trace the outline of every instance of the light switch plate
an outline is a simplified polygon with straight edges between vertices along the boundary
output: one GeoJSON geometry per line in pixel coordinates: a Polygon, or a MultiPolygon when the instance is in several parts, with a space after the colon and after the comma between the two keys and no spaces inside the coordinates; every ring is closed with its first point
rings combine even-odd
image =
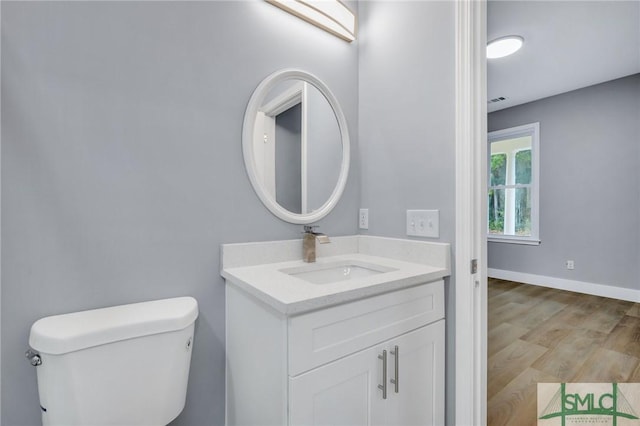
{"type": "Polygon", "coordinates": [[[368,209],[363,208],[359,210],[359,229],[368,229],[368,209]]]}
{"type": "Polygon", "coordinates": [[[439,210],[407,210],[406,219],[406,227],[408,236],[428,237],[433,238],[439,238],[439,210]]]}

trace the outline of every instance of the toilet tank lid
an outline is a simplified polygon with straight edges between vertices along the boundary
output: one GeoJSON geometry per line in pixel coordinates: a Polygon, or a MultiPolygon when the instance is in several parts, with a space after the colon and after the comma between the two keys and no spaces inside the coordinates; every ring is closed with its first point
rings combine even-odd
{"type": "Polygon", "coordinates": [[[183,329],[192,324],[198,316],[198,308],[197,301],[192,297],[179,297],[110,307],[47,317],[38,320],[32,325],[28,344],[34,349],[42,353],[53,354],[62,354],[91,347],[127,339],[183,329]]]}

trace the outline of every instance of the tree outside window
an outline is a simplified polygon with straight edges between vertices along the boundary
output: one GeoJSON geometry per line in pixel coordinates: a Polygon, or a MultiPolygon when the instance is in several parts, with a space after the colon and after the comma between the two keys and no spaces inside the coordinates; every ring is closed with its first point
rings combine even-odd
{"type": "Polygon", "coordinates": [[[490,133],[489,138],[490,143],[488,205],[488,233],[490,239],[527,240],[539,244],[537,230],[538,217],[537,202],[537,136],[538,122],[534,124],[490,133]]]}

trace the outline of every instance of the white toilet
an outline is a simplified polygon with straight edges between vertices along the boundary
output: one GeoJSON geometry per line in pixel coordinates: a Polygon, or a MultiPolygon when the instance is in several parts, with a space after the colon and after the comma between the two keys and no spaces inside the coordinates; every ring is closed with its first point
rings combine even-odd
{"type": "Polygon", "coordinates": [[[29,344],[32,349],[26,353],[36,367],[43,426],[69,426],[164,426],[177,417],[184,408],[193,342],[194,323],[198,315],[197,301],[191,297],[176,298],[111,307],[42,318],[34,323],[31,329],[29,344]]]}

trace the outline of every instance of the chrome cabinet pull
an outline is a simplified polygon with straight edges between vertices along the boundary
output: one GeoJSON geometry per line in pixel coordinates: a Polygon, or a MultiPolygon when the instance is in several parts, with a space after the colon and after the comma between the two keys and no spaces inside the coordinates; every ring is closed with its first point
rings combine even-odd
{"type": "Polygon", "coordinates": [[[394,355],[394,378],[390,379],[390,382],[395,385],[395,393],[399,393],[399,347],[396,345],[393,350],[390,351],[391,354],[394,355]]]}
{"type": "Polygon", "coordinates": [[[382,390],[382,395],[383,399],[387,399],[387,351],[383,349],[382,355],[378,355],[378,358],[382,360],[383,370],[382,384],[378,384],[378,388],[382,390]]]}

